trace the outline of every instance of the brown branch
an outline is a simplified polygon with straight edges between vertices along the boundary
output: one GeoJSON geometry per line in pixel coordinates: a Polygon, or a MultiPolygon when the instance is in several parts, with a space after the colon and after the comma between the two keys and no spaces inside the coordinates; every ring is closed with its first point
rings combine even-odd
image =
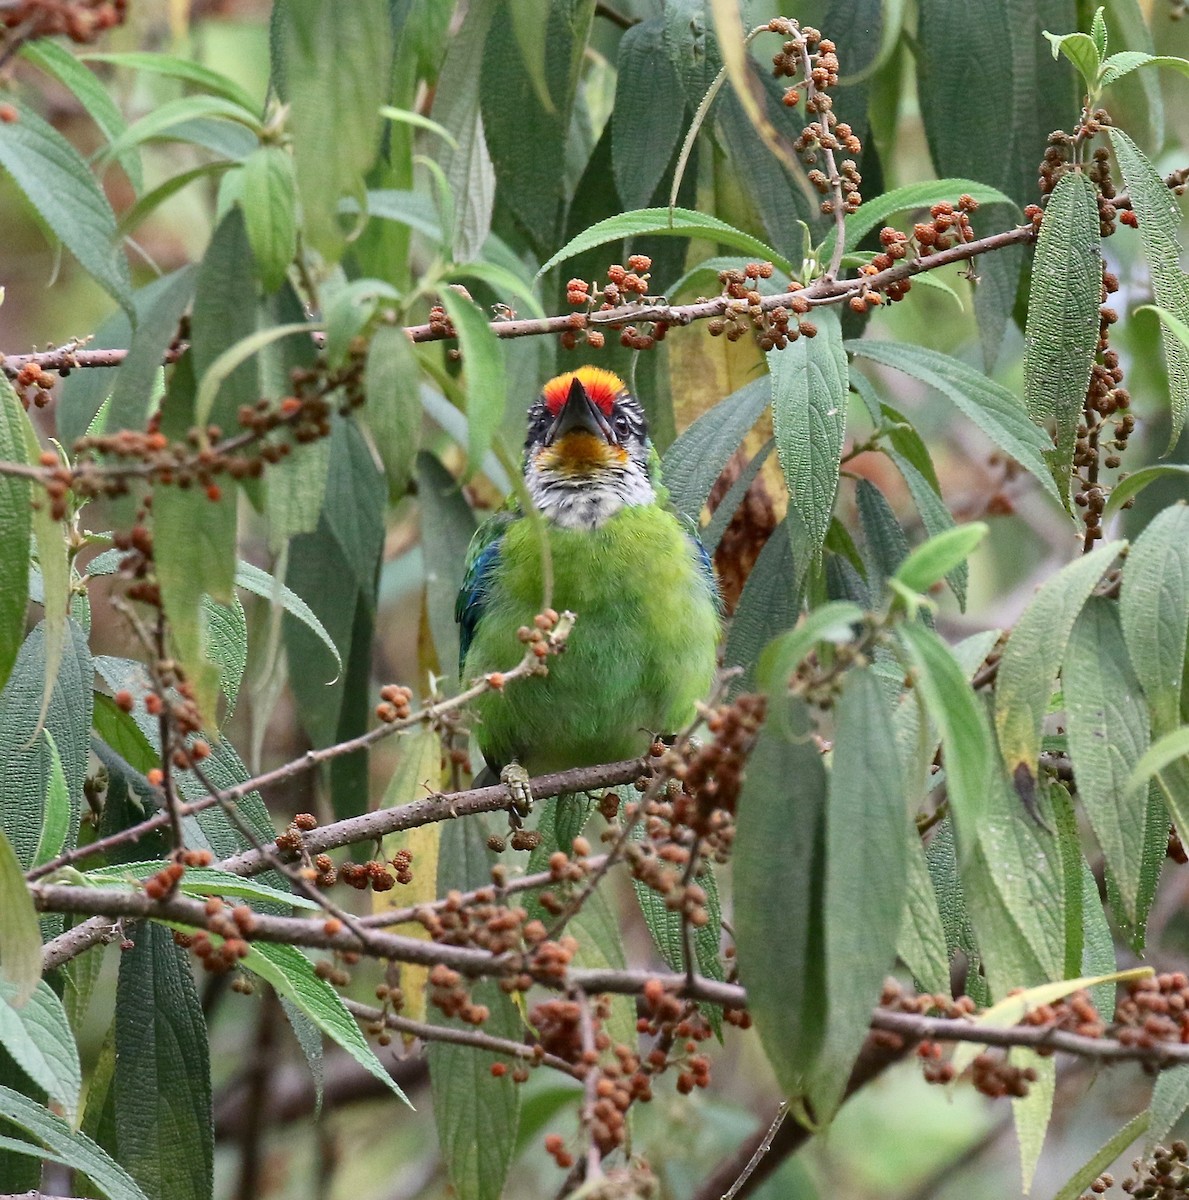
{"type": "Polygon", "coordinates": [[[481,1050],[540,1063],[578,1079],[583,1077],[579,1067],[553,1054],[543,1053],[531,1044],[493,1036],[479,1030],[437,1025],[417,1021],[345,998],[344,1006],[361,1021],[373,1022],[382,1021],[389,1028],[425,1041],[436,1041],[467,1045],[481,1050]]]}

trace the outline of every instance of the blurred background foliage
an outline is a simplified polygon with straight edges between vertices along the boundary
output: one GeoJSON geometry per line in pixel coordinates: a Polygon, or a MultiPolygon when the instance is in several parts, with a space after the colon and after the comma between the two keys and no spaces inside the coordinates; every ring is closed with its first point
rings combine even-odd
{"type": "MultiPolygon", "coordinates": [[[[568,237],[610,212],[665,200],[676,146],[709,73],[685,81],[678,107],[644,61],[629,79],[616,72],[626,26],[660,11],[654,0],[622,0],[598,9],[589,42],[573,50],[574,115],[567,129],[544,107],[519,62],[511,22],[475,56],[450,63],[461,15],[443,0],[393,0],[413,34],[398,45],[392,102],[443,119],[434,90],[443,61],[484,91],[486,116],[498,181],[493,230],[521,263],[544,260],[568,237]],[[653,119],[638,160],[614,162],[608,148],[624,92],[653,119]]],[[[216,1195],[242,1194],[244,1141],[264,1119],[257,1196],[394,1200],[448,1196],[423,1069],[413,1060],[397,1070],[419,1111],[401,1109],[349,1061],[329,1056],[325,1109],[311,1118],[312,1091],[296,1045],[260,1000],[223,996],[213,981],[203,997],[211,1027],[217,1130],[216,1195]],[[280,1060],[261,1095],[256,1089],[262,1052],[280,1060]],[[261,1117],[245,1117],[244,1098],[263,1104],[261,1117]]],[[[1024,154],[1003,143],[1022,115],[999,107],[994,62],[964,40],[968,6],[939,0],[840,0],[792,5],[756,0],[744,6],[749,25],[782,10],[838,39],[846,84],[838,109],[870,134],[863,169],[871,194],[938,174],[972,175],[1028,203],[1035,199],[1036,138],[1024,154]],[[920,94],[931,87],[967,111],[951,130],[922,123],[920,94]],[[984,139],[971,138],[971,111],[982,113],[984,139]]],[[[846,1106],[831,1127],[754,1194],[770,1200],[820,1197],[992,1200],[1019,1193],[1019,1168],[1008,1110],[959,1087],[953,1093],[925,1086],[911,1062],[894,1069],[846,1106]]],[[[1070,526],[1024,477],[1010,471],[975,429],[928,389],[891,371],[880,378],[884,396],[906,412],[930,445],[945,499],[959,522],[993,513],[990,536],[972,559],[967,611],[942,596],[938,626],[950,641],[990,625],[1009,627],[1042,579],[1070,555],[1070,526]]],[[[345,678],[397,679],[424,689],[428,670],[450,676],[454,661],[444,647],[455,580],[438,578],[434,568],[465,544],[468,520],[456,493],[438,502],[432,565],[425,546],[427,485],[441,481],[441,467],[421,462],[419,496],[395,495],[383,530],[373,661],[350,667],[345,678]]],[[[666,1089],[637,1113],[633,1146],[653,1162],[668,1197],[688,1196],[715,1163],[769,1116],[778,1097],[756,1040],[731,1036],[717,1056],[714,1088],[683,1098],[666,1089]]],[[[35,215],[7,177],[0,177],[4,302],[0,309],[0,347],[12,354],[89,335],[111,315],[113,302],[70,258],[49,248],[35,215]]],[[[262,106],[269,84],[270,4],[260,0],[136,0],[102,50],[159,50],[193,59],[231,78],[262,106]]],[[[598,358],[634,379],[662,450],[699,415],[756,375],[763,357],[749,339],[730,345],[698,323],[642,355],[611,348],[598,358]]],[[[773,219],[774,179],[737,104],[727,97],[683,182],[682,202],[767,238],[797,261],[800,234],[773,219]]],[[[1023,334],[1010,319],[989,339],[970,288],[955,268],[945,275],[953,293],[923,287],[874,319],[874,334],[958,355],[1022,394],[1023,334]]],[[[1150,1082],[1137,1068],[1115,1068],[1105,1086],[1085,1066],[1064,1072],[1034,1192],[1047,1196],[1145,1101],[1150,1082]]],[[[287,760],[307,745],[263,601],[246,600],[250,631],[246,693],[225,730],[255,771],[287,760]]],[[[421,226],[373,220],[347,245],[342,271],[410,284],[433,262],[434,170],[395,153],[374,169],[370,187],[412,192],[423,201],[421,226]]],[[[137,286],[201,258],[214,231],[221,174],[199,175],[136,226],[132,272],[137,286]]],[[[1165,172],[1184,164],[1189,150],[1189,78],[1164,71],[1112,93],[1111,110],[1165,172]]],[[[1156,320],[1124,320],[1114,333],[1141,425],[1132,445],[1135,465],[1153,460],[1168,440],[1167,398],[1156,320]]],[[[525,1087],[520,1142],[506,1194],[551,1195],[558,1175],[539,1143],[552,1114],[574,1102],[574,1091],[538,1071],[525,1087]]],[[[500,424],[509,446],[519,445],[524,410],[542,379],[593,354],[563,352],[553,339],[533,338],[507,344],[508,401],[500,424]]],[[[876,482],[913,543],[923,535],[915,507],[887,458],[864,453],[848,463],[836,512],[847,529],[857,528],[855,480],[876,482]]],[[[74,97],[23,61],[14,62],[16,80],[40,94],[42,114],[85,154],[103,142],[74,97]]],[[[129,121],[150,113],[186,91],[175,79],[96,64],[95,71],[129,121]]],[[[740,524],[725,576],[741,579],[782,512],[775,455],[763,471],[773,484],[740,524]]],[[[1189,29],[1162,0],[1109,3],[1107,18],[1123,26],[1143,13],[1156,53],[1189,56],[1189,29]]],[[[211,150],[168,139],[142,148],[145,190],[213,160],[211,150]]],[[[1189,953],[1183,876],[1167,878],[1152,915],[1151,941],[1189,953]]],[[[1115,237],[1103,246],[1126,311],[1149,296],[1136,238],[1115,237]]],[[[616,256],[614,245],[591,251],[547,275],[540,299],[545,312],[562,311],[567,275],[598,279],[616,256]]],[[[659,291],[713,252],[698,241],[647,239],[659,291]]],[[[1087,28],[1089,7],[1070,3],[1004,4],[1024,30],[1087,28]]],[[[1077,116],[1072,83],[1059,71],[1059,83],[1024,114],[1032,132],[1072,126],[1077,116]]],[[[304,775],[273,796],[278,821],[302,809],[328,809],[326,792],[304,775]]],[[[466,450],[427,415],[422,443],[450,472],[462,472],[466,450]]],[[[133,654],[125,629],[97,602],[92,646],[96,653],[133,654]]],[[[112,1017],[113,987],[98,986],[83,1061],[93,1063],[112,1017]]],[[[263,523],[243,513],[240,552],[252,561],[273,562],[263,523]]],[[[1174,485],[1155,484],[1123,522],[1137,530],[1176,494],[1174,485]]],[[[438,347],[422,356],[447,397],[456,398],[457,365],[438,347]]],[[[651,956],[647,932],[627,903],[621,907],[630,961],[651,956]]],[[[394,769],[395,738],[372,753],[370,795],[380,796],[394,769]]],[[[294,687],[322,687],[334,665],[312,647],[294,687]]],[[[480,510],[499,502],[499,471],[463,489],[480,510]]],[[[103,183],[117,214],[135,199],[119,168],[110,168],[103,183]]],[[[393,123],[384,136],[433,154],[433,136],[393,123]]],[[[850,416],[851,440],[861,442],[869,423],[857,402],[850,416]]],[[[554,4],[547,37],[566,40],[554,4]]],[[[470,280],[477,300],[506,299],[470,280]]],[[[998,265],[989,260],[977,267],[993,287],[998,265]]],[[[1047,62],[1050,49],[1037,38],[1034,55],[1047,62]]],[[[309,728],[324,742],[339,727],[309,728]]],[[[715,289],[704,281],[678,300],[715,289]]],[[[326,563],[305,566],[311,585],[326,563]]],[[[38,417],[52,434],[52,409],[38,417]]],[[[988,212],[979,231],[998,228],[988,212]]],[[[1185,461],[1185,436],[1172,458],[1185,461]]]]}

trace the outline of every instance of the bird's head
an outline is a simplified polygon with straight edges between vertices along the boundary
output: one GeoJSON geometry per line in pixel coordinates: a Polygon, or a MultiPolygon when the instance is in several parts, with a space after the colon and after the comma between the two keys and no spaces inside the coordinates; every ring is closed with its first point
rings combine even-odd
{"type": "Polygon", "coordinates": [[[529,411],[525,461],[525,481],[537,507],[556,524],[572,528],[595,528],[625,506],[653,503],[655,495],[649,471],[650,446],[643,409],[618,376],[602,368],[585,366],[550,379],[529,411]]]}

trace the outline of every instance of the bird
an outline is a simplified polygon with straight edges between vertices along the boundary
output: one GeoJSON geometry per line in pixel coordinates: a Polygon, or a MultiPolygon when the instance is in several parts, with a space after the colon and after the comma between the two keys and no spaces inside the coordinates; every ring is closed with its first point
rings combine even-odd
{"type": "MultiPolygon", "coordinates": [[[[548,674],[499,691],[489,690],[474,700],[477,744],[492,774],[510,788],[512,814],[524,814],[530,802],[526,784],[530,776],[640,756],[658,736],[677,734],[692,720],[715,679],[722,606],[712,568],[693,521],[676,513],[664,488],[642,405],[614,372],[588,364],[550,379],[530,407],[523,464],[524,488],[544,520],[553,571],[552,607],[576,614],[563,654],[549,659],[548,674]]],[[[514,498],[477,528],[469,547],[455,613],[460,629],[460,678],[468,681],[506,670],[524,654],[523,628],[532,628],[544,598],[540,533],[514,498]]]]}

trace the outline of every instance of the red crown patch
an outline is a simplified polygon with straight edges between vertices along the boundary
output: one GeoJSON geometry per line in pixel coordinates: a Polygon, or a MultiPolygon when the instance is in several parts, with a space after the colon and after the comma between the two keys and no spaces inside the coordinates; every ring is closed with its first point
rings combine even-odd
{"type": "Polygon", "coordinates": [[[605,416],[609,414],[616,399],[626,389],[623,382],[614,372],[601,368],[587,365],[557,376],[546,383],[542,390],[542,398],[550,414],[556,416],[565,403],[574,380],[578,380],[588,396],[605,416]]]}

